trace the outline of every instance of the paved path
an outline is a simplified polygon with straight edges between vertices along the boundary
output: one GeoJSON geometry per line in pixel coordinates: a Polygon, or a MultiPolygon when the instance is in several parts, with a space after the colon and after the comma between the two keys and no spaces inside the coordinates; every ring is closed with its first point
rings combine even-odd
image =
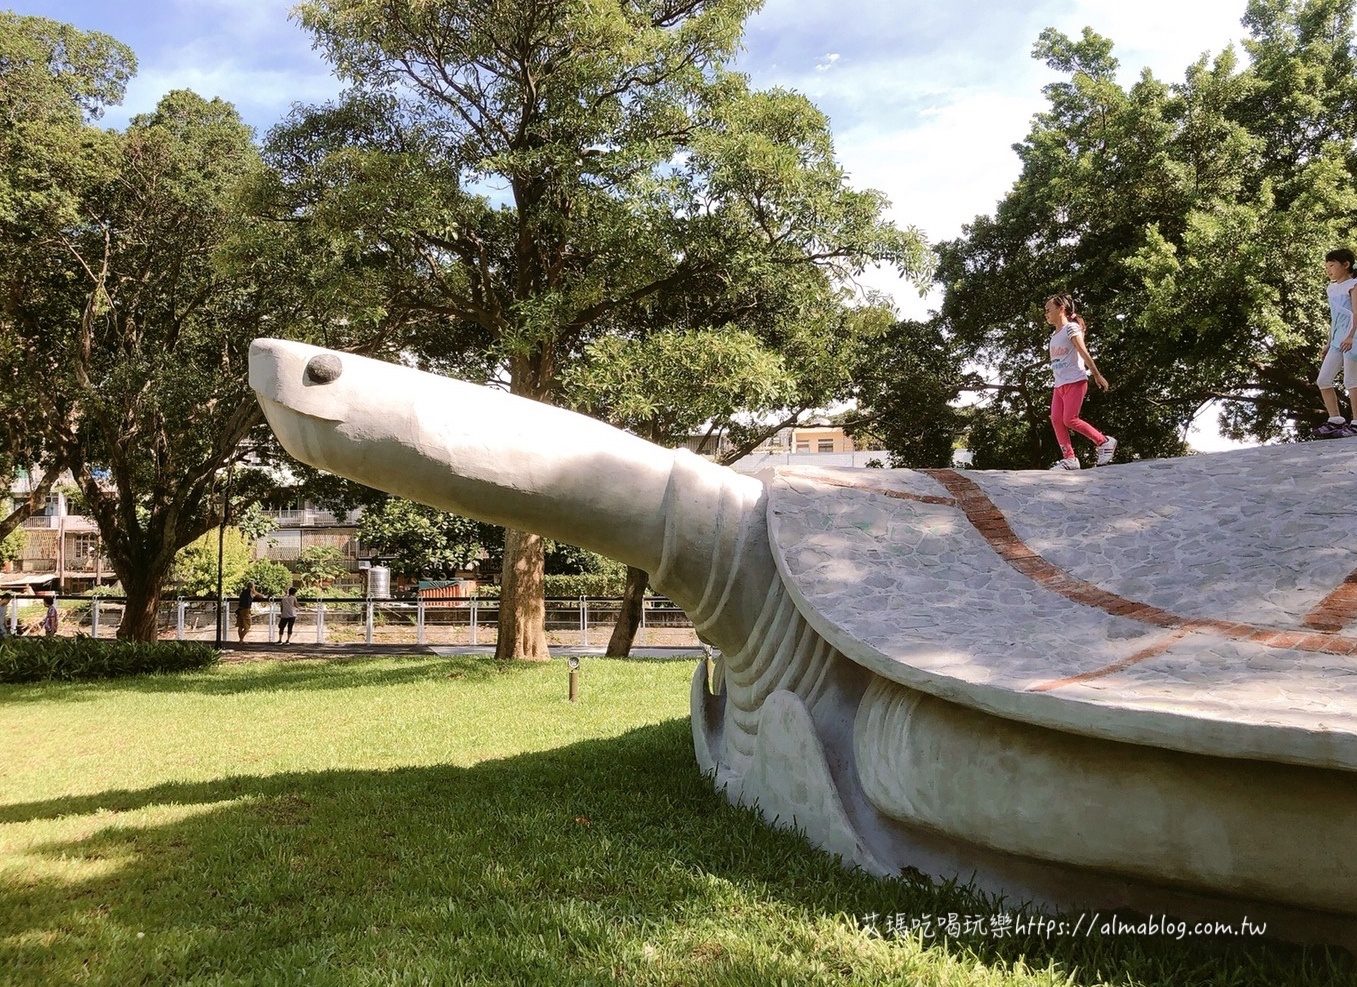
{"type": "MultiPolygon", "coordinates": [[[[444,656],[471,654],[493,657],[494,646],[473,646],[354,644],[318,644],[296,641],[281,645],[249,640],[243,643],[231,643],[223,645],[222,658],[228,662],[280,659],[285,660],[355,657],[437,655],[444,656]]],[[[632,649],[631,658],[640,660],[695,659],[703,655],[701,648],[660,647],[638,647],[632,649]]],[[[550,649],[553,659],[574,656],[602,657],[605,649],[568,646],[554,646],[550,649]]]]}
{"type": "Polygon", "coordinates": [[[807,619],[845,654],[900,683],[1016,719],[1097,736],[1229,756],[1261,757],[1346,768],[1357,766],[1357,551],[1357,440],[1252,449],[1067,473],[958,471],[782,470],[770,486],[770,522],[780,566],[807,619]]]}

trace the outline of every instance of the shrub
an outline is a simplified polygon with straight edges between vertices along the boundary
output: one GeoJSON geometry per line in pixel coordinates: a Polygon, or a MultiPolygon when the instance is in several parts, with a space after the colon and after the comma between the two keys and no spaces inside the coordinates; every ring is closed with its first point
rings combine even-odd
{"type": "Polygon", "coordinates": [[[334,545],[313,545],[301,550],[296,563],[296,568],[303,590],[318,589],[322,591],[348,574],[348,564],[342,552],[334,545]]]}
{"type": "Polygon", "coordinates": [[[253,582],[257,590],[264,595],[273,597],[285,595],[294,580],[290,570],[281,563],[266,559],[257,559],[249,564],[244,573],[241,584],[234,587],[232,594],[239,594],[245,580],[253,582]]]}
{"type": "MultiPolygon", "coordinates": [[[[205,596],[215,594],[218,576],[218,542],[219,532],[214,530],[206,533],[176,554],[172,578],[179,594],[186,596],[205,596]]],[[[236,528],[230,527],[221,532],[222,565],[221,572],[225,591],[229,596],[238,593],[245,578],[245,572],[252,560],[252,542],[236,528]]]]}
{"type": "Polygon", "coordinates": [[[625,589],[626,571],[624,566],[618,571],[603,573],[589,573],[554,575],[549,574],[544,577],[545,595],[550,598],[576,598],[580,596],[599,597],[620,597],[625,589]]]}
{"type": "MultiPolygon", "coordinates": [[[[625,571],[620,577],[609,574],[594,573],[555,575],[549,574],[544,577],[544,596],[549,599],[575,599],[581,596],[593,598],[614,599],[622,596],[625,588],[625,571]]],[[[498,599],[501,595],[502,587],[496,584],[480,583],[474,595],[481,599],[498,599]]],[[[647,588],[647,596],[653,595],[653,589],[647,588]]]]}
{"type": "Polygon", "coordinates": [[[0,682],[13,683],[102,679],[134,675],[186,671],[210,666],[219,660],[219,655],[211,645],[194,642],[145,642],[96,640],[81,636],[72,638],[7,638],[0,642],[0,682]]]}

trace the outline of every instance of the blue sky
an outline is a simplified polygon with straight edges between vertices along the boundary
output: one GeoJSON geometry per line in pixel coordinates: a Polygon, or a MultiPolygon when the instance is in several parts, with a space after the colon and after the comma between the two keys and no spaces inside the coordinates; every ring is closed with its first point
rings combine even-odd
{"type": "MultiPolygon", "coordinates": [[[[1147,66],[1161,79],[1176,82],[1194,59],[1239,43],[1245,0],[899,0],[770,0],[746,25],[746,50],[739,63],[757,87],[784,86],[804,92],[830,117],[840,160],[857,186],[881,189],[891,198],[893,220],[919,228],[931,242],[953,237],[976,215],[989,214],[1019,174],[1013,149],[1044,104],[1041,89],[1057,76],[1029,56],[1035,37],[1049,25],[1076,36],[1086,25],[1113,40],[1127,84],[1147,66]]],[[[299,27],[288,18],[294,0],[29,0],[11,3],[11,9],[109,33],[135,50],[140,66],[123,106],[105,115],[105,124],[120,128],[131,115],[151,109],[165,92],[178,87],[229,100],[261,134],[296,102],[324,101],[339,88],[299,27]]],[[[922,317],[937,298],[922,298],[887,272],[876,272],[865,283],[889,292],[903,316],[922,317]]]]}
{"type": "MultiPolygon", "coordinates": [[[[739,63],[759,87],[786,86],[806,93],[830,116],[839,156],[856,185],[881,189],[891,198],[893,219],[920,228],[932,241],[952,237],[975,215],[989,213],[1017,176],[1018,162],[1010,147],[1024,137],[1033,114],[1043,108],[1042,88],[1056,76],[1029,56],[1033,41],[1046,25],[1077,35],[1086,25],[1113,39],[1128,83],[1147,65],[1161,78],[1175,81],[1201,52],[1218,52],[1241,37],[1244,0],[1013,0],[983,3],[972,0],[770,0],[747,25],[746,50],[739,63]]],[[[131,115],[151,109],[165,92],[178,87],[229,100],[261,134],[296,102],[320,102],[339,88],[289,13],[294,0],[139,0],[138,4],[93,0],[29,0],[11,4],[15,12],[41,15],[109,33],[134,48],[140,64],[124,105],[106,115],[104,123],[120,128],[131,115]]],[[[884,275],[871,282],[891,291],[904,315],[922,315],[928,304],[884,275]]]]}

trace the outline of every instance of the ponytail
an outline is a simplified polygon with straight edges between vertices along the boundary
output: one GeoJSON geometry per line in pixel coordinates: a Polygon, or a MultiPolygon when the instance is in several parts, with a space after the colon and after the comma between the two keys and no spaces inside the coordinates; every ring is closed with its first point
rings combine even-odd
{"type": "Polygon", "coordinates": [[[1068,293],[1059,293],[1051,296],[1046,300],[1046,304],[1053,302],[1062,310],[1066,319],[1077,324],[1086,335],[1088,328],[1084,319],[1077,310],[1073,296],[1068,293]]]}

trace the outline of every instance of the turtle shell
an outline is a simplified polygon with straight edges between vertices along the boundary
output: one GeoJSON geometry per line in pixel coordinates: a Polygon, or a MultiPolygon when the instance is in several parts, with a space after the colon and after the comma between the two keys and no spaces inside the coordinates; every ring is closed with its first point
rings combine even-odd
{"type": "Polygon", "coordinates": [[[766,474],[770,541],[779,571],[805,620],[844,655],[891,681],[1009,719],[1095,737],[1219,756],[1256,758],[1351,770],[1357,766],[1357,443],[1337,440],[1134,463],[1080,472],[781,468],[766,474]]]}

